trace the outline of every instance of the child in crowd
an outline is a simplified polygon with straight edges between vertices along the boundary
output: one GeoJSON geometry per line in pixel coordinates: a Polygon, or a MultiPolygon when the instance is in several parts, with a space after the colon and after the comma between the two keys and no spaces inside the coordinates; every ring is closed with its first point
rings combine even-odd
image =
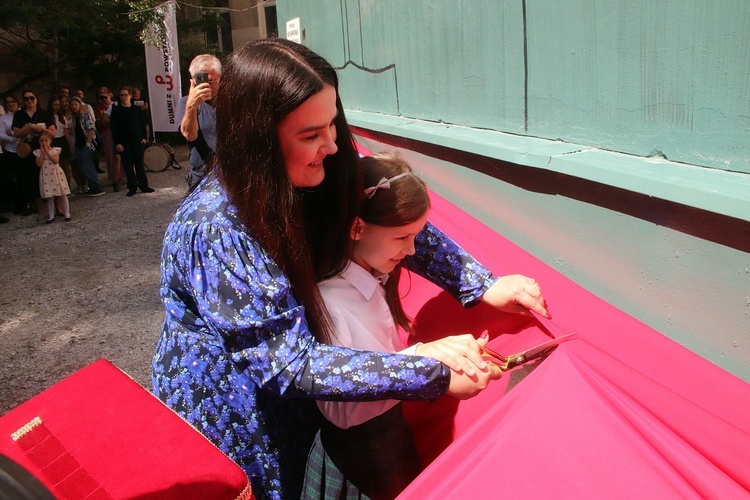
{"type": "Polygon", "coordinates": [[[41,198],[46,200],[47,208],[47,217],[44,223],[49,224],[53,222],[55,217],[55,198],[58,198],[66,222],[71,220],[69,204],[67,197],[70,193],[69,186],[64,173],[59,163],[61,147],[52,147],[53,136],[46,130],[40,133],[39,140],[40,148],[32,152],[36,158],[36,165],[40,167],[39,187],[41,198]]]}
{"type": "MultiPolygon", "coordinates": [[[[430,207],[429,196],[424,182],[415,175],[407,163],[393,154],[380,153],[362,159],[365,193],[359,215],[349,233],[353,245],[351,261],[343,272],[318,284],[332,320],[337,337],[333,344],[365,350],[414,354],[415,346],[406,350],[399,337],[397,325],[411,332],[410,322],[401,305],[398,292],[398,282],[402,259],[415,253],[414,240],[425,225],[430,207]]],[[[401,403],[395,400],[368,402],[316,402],[327,420],[317,435],[308,459],[303,498],[358,498],[362,496],[374,499],[395,498],[422,470],[412,435],[401,413],[401,403]]]]}

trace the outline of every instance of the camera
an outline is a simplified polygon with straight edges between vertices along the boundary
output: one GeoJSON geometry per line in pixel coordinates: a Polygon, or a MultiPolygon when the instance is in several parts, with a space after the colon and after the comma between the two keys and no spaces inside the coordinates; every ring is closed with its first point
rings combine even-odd
{"type": "Polygon", "coordinates": [[[207,83],[208,81],[208,73],[206,72],[199,72],[194,75],[194,79],[196,83],[196,84],[207,83]]]}

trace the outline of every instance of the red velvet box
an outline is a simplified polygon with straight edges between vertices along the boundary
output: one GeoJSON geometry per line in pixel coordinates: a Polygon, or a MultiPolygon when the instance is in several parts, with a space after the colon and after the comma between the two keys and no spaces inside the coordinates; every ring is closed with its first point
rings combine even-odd
{"type": "Polygon", "coordinates": [[[59,499],[202,499],[236,499],[249,500],[253,498],[248,479],[243,470],[191,426],[123,372],[106,360],[99,360],[66,378],[0,418],[0,454],[6,455],[31,473],[59,499]]]}

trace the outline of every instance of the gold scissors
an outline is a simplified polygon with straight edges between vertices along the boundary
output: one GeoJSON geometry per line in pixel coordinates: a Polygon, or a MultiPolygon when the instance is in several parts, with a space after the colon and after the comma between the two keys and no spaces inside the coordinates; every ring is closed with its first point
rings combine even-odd
{"type": "Polygon", "coordinates": [[[496,365],[503,371],[508,371],[513,368],[534,359],[538,358],[547,354],[556,348],[561,343],[565,341],[570,340],[576,336],[578,332],[572,332],[550,340],[524,351],[506,357],[487,347],[480,347],[486,360],[496,365]]]}

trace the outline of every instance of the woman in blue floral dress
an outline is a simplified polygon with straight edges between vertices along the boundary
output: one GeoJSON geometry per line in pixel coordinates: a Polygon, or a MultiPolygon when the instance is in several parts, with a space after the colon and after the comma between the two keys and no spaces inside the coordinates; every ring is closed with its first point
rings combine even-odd
{"type": "MultiPolygon", "coordinates": [[[[256,498],[299,498],[306,458],[321,419],[314,400],[365,401],[384,399],[434,400],[447,392],[457,397],[471,397],[501,373],[480,360],[479,343],[470,335],[459,335],[419,347],[417,357],[360,351],[324,344],[334,334],[316,283],[341,271],[349,260],[349,228],[355,217],[362,190],[356,152],[339,97],[336,73],[324,59],[301,45],[279,39],[261,39],[233,53],[223,68],[217,107],[217,147],[212,170],[179,207],[166,232],[163,249],[161,295],[167,314],[153,360],[153,392],[206,436],[247,472],[256,498]]],[[[409,261],[409,268],[439,284],[466,305],[482,300],[501,308],[520,312],[529,308],[546,315],[543,296],[534,280],[518,275],[497,278],[430,223],[417,239],[418,251],[409,261]]]]}

